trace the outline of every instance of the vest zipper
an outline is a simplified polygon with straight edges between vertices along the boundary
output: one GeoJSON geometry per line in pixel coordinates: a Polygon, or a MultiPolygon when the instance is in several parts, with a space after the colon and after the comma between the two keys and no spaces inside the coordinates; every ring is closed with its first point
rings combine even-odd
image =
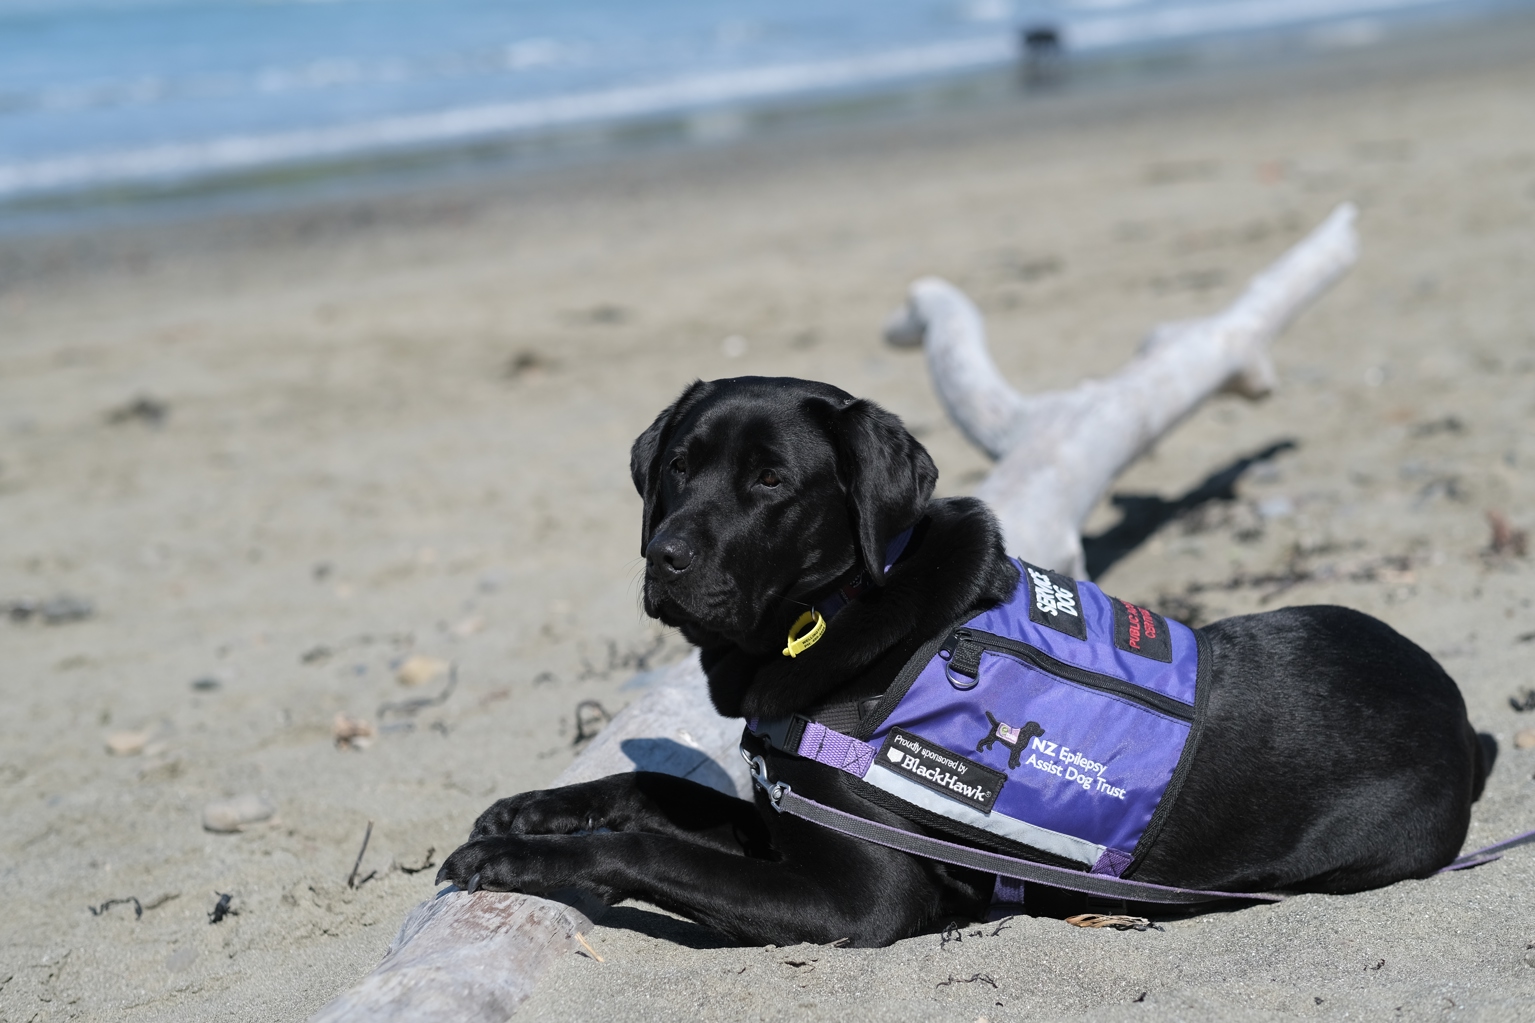
{"type": "Polygon", "coordinates": [[[960,627],[952,632],[941,648],[940,654],[947,653],[948,671],[978,680],[981,653],[988,650],[1015,658],[1044,672],[1090,688],[1114,694],[1168,716],[1187,721],[1194,719],[1194,708],[1173,698],[1112,676],[1088,670],[1062,661],[1029,644],[987,632],[960,627]]]}

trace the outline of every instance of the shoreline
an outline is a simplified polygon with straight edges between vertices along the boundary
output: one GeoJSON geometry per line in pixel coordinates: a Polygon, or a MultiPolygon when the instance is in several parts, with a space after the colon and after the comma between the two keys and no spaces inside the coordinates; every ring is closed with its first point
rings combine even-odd
{"type": "MultiPolygon", "coordinates": [[[[209,153],[228,153],[229,167],[179,175],[168,171],[73,187],[26,189],[8,195],[0,180],[0,238],[88,231],[104,226],[275,212],[296,206],[334,203],[359,193],[381,201],[423,191],[490,184],[508,176],[543,176],[571,167],[614,164],[660,154],[695,152],[866,127],[895,121],[968,113],[1023,102],[1051,102],[1059,91],[1077,97],[1166,86],[1169,80],[1250,79],[1254,74],[1293,77],[1317,68],[1330,75],[1355,58],[1368,65],[1401,50],[1463,47],[1502,33],[1526,30],[1535,12],[1490,0],[1471,12],[1430,5],[1391,11],[1391,18],[1369,16],[1284,26],[1262,35],[1235,31],[1064,54],[1057,81],[1026,86],[1024,53],[999,54],[974,69],[895,74],[891,82],[816,89],[752,102],[700,102],[644,114],[581,117],[542,128],[484,130],[434,145],[393,143],[301,158],[244,162],[258,139],[211,140],[209,153]]],[[[490,109],[452,115],[459,120],[504,120],[517,110],[547,103],[510,104],[504,116],[490,109]]],[[[147,166],[176,159],[171,148],[130,161],[147,166]]],[[[955,59],[941,46],[930,55],[913,54],[905,63],[955,59]]],[[[399,135],[406,118],[394,129],[380,121],[380,139],[399,135]]],[[[572,99],[576,107],[626,102],[572,99]]],[[[898,53],[885,63],[903,65],[898,53]]],[[[995,45],[978,40],[970,49],[995,45]]]]}

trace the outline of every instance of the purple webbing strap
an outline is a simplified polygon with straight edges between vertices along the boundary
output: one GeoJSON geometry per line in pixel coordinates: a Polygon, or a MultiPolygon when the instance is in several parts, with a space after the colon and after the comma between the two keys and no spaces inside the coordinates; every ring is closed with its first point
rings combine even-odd
{"type": "MultiPolygon", "coordinates": [[[[874,587],[873,583],[868,581],[865,573],[860,573],[851,584],[833,593],[813,608],[829,621],[852,601],[874,587]]],[[[884,571],[888,573],[904,552],[915,530],[915,525],[905,529],[887,544],[883,562],[884,571]]]]}
{"type": "MultiPolygon", "coordinates": [[[[1283,901],[1287,896],[1277,893],[1241,893],[1181,888],[1081,872],[968,847],[897,828],[841,811],[801,796],[782,784],[768,790],[776,808],[850,837],[946,863],[997,874],[997,901],[1021,901],[1022,881],[1031,881],[1058,888],[1131,901],[1167,904],[1191,904],[1226,899],[1271,902],[1283,901]]],[[[1535,829],[1460,857],[1435,873],[1444,873],[1473,867],[1498,859],[1500,852],[1535,841],[1535,829]]]]}
{"type": "Polygon", "coordinates": [[[873,746],[815,722],[806,724],[796,755],[846,772],[862,779],[872,765],[876,752],[873,746]]]}
{"type": "Polygon", "coordinates": [[[1531,830],[1472,852],[1464,854],[1435,873],[1442,873],[1466,869],[1484,864],[1500,858],[1502,852],[1515,847],[1535,842],[1535,830],[1531,830]]]}
{"type": "Polygon", "coordinates": [[[1142,902],[1170,904],[1191,904],[1226,899],[1272,902],[1282,901],[1286,896],[1274,893],[1241,893],[1180,888],[1093,874],[979,850],[897,828],[841,811],[800,796],[784,785],[774,785],[769,794],[777,808],[844,835],[941,862],[1083,893],[1142,902]]]}
{"type": "Polygon", "coordinates": [[[895,563],[900,558],[909,542],[915,529],[915,525],[906,528],[889,542],[886,549],[884,559],[884,571],[889,572],[895,563]]]}

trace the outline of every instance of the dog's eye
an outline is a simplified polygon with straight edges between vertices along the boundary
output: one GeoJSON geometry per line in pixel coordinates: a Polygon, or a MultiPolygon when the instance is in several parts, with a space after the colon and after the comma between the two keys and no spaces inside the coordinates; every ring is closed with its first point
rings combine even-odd
{"type": "Polygon", "coordinates": [[[679,455],[672,460],[669,467],[672,471],[681,475],[685,475],[687,471],[687,466],[684,456],[679,455]]]}
{"type": "Polygon", "coordinates": [[[764,486],[770,488],[775,488],[780,485],[781,480],[775,471],[771,469],[763,470],[758,478],[758,482],[764,486]]]}

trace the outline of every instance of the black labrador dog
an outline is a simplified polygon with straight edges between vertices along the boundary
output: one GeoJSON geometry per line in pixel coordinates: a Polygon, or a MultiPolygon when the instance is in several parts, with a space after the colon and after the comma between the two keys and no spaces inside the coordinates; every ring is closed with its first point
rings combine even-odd
{"type": "MultiPolygon", "coordinates": [[[[777,377],[695,382],[634,442],[630,471],[643,500],[644,608],[700,647],[713,701],[722,715],[772,718],[880,696],[912,654],[949,625],[1006,600],[1019,579],[992,514],[975,498],[930,499],[938,472],[926,451],[892,414],[829,385],[777,377]],[[782,656],[786,634],[805,609],[861,575],[877,583],[832,618],[822,640],[797,658],[782,656]],[[887,574],[882,563],[887,541],[915,524],[906,552],[887,574]]],[[[1429,654],[1376,619],[1341,607],[1311,605],[1228,619],[1203,628],[1213,658],[1205,730],[1156,844],[1127,877],[1199,889],[1347,893],[1428,875],[1457,856],[1488,766],[1456,685],[1429,654]]],[[[746,944],[832,942],[877,946],[987,912],[995,877],[858,841],[772,809],[760,791],[754,804],[672,776],[633,773],[502,799],[487,810],[438,875],[462,886],[536,893],[579,887],[611,902],[633,897],[679,913],[746,944]]],[[[913,825],[861,795],[857,779],[815,762],[777,754],[773,774],[824,803],[895,826],[913,825]]]]}

